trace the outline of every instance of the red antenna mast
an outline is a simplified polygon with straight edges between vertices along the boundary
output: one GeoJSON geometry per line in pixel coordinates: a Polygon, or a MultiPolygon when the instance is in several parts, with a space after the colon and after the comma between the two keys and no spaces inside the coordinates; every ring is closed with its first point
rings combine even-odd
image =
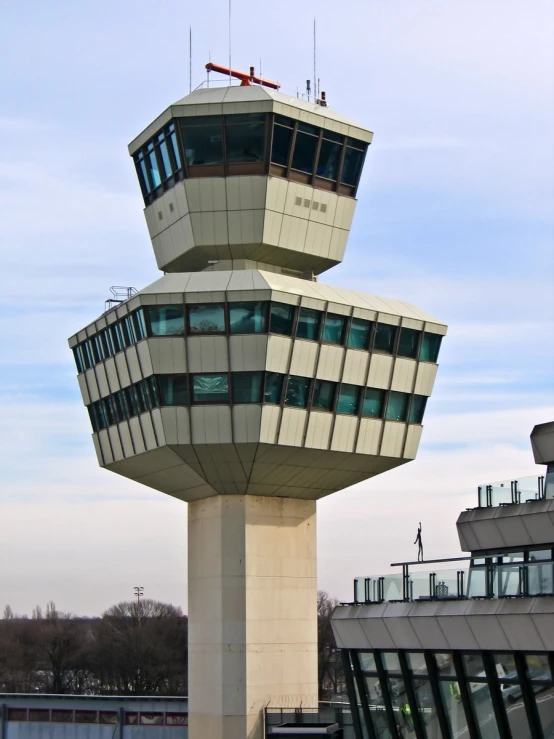
{"type": "Polygon", "coordinates": [[[265,79],[255,75],[255,71],[253,66],[250,67],[250,73],[243,72],[209,62],[205,66],[208,72],[212,71],[221,73],[228,77],[232,77],[241,80],[241,86],[249,86],[253,84],[259,84],[276,90],[280,88],[280,83],[265,79]]]}

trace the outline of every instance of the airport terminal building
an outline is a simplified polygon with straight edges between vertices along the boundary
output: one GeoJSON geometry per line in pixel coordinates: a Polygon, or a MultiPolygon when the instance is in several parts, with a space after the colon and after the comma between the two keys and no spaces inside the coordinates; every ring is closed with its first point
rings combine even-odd
{"type": "Polygon", "coordinates": [[[342,649],[357,736],[366,739],[546,739],[554,735],[554,422],[535,426],[531,438],[536,463],[548,465],[544,476],[484,485],[478,488],[478,507],[461,512],[457,524],[461,548],[469,554],[456,560],[399,563],[399,574],[382,577],[359,577],[354,582],[354,602],[337,607],[332,620],[338,647],[342,649]]]}

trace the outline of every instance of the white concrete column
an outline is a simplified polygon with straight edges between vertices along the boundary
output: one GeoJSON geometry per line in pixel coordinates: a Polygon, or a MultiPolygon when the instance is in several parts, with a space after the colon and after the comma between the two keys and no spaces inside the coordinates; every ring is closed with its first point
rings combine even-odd
{"type": "Polygon", "coordinates": [[[264,705],[317,707],[317,656],[316,505],[314,501],[250,496],[217,496],[189,504],[188,546],[189,674],[189,739],[262,739],[262,716],[264,705]]]}

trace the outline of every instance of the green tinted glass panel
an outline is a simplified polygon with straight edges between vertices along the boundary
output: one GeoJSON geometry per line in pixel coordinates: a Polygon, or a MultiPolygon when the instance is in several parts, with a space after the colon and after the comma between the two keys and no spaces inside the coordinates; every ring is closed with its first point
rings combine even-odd
{"type": "Polygon", "coordinates": [[[223,129],[221,116],[204,116],[206,117],[186,118],[180,119],[181,127],[181,135],[185,152],[185,158],[188,166],[223,164],[223,129]]]}
{"type": "Polygon", "coordinates": [[[427,397],[418,395],[413,395],[411,401],[408,422],[416,424],[421,424],[422,422],[427,400],[427,397]]]}
{"type": "Polygon", "coordinates": [[[255,302],[238,302],[229,304],[229,316],[230,332],[243,334],[264,332],[266,330],[265,323],[266,309],[267,303],[260,301],[255,302]]]}
{"type": "Polygon", "coordinates": [[[83,372],[86,368],[82,348],[79,344],[73,350],[75,362],[79,373],[83,372]]]}
{"type": "Polygon", "coordinates": [[[374,343],[374,350],[392,353],[394,349],[397,327],[387,324],[377,324],[374,343]]]}
{"type": "Polygon", "coordinates": [[[188,380],[186,375],[159,375],[158,379],[161,395],[161,399],[162,405],[178,405],[183,406],[189,404],[188,380]]]}
{"type": "Polygon", "coordinates": [[[343,343],[344,334],[347,320],[345,316],[327,313],[325,316],[322,335],[322,340],[330,343],[341,344],[343,343]]]}
{"type": "Polygon", "coordinates": [[[223,333],[225,330],[225,318],[223,305],[219,304],[202,304],[200,305],[192,305],[188,306],[188,321],[190,333],[197,334],[223,333]]]}
{"type": "Polygon", "coordinates": [[[381,656],[383,661],[383,665],[385,669],[389,672],[401,672],[398,653],[394,652],[382,652],[381,656]]]}
{"type": "Polygon", "coordinates": [[[263,372],[236,372],[232,374],[233,403],[260,403],[262,398],[263,372]]]}
{"type": "Polygon", "coordinates": [[[332,410],[333,407],[336,383],[322,380],[316,380],[315,382],[314,393],[312,403],[312,407],[327,410],[332,410]]]}
{"type": "Polygon", "coordinates": [[[226,135],[226,158],[228,163],[237,163],[260,162],[264,161],[265,147],[265,115],[256,113],[243,115],[227,116],[225,129],[226,135]]]}
{"type": "Polygon", "coordinates": [[[305,308],[301,308],[299,312],[298,322],[296,336],[299,338],[314,340],[318,340],[321,318],[321,313],[316,310],[305,308]]]}
{"type": "Polygon", "coordinates": [[[347,346],[350,348],[368,350],[371,334],[372,322],[358,318],[352,318],[350,324],[350,328],[347,341],[347,346]]]}
{"type": "Polygon", "coordinates": [[[416,358],[417,354],[419,340],[421,332],[417,330],[409,328],[402,328],[401,327],[397,352],[399,356],[410,358],[416,358]]]}
{"type": "Polygon", "coordinates": [[[148,314],[152,336],[174,336],[183,335],[184,331],[184,310],[182,305],[158,305],[156,306],[147,306],[148,314]]]}
{"type": "Polygon", "coordinates": [[[292,129],[283,127],[279,125],[274,125],[272,148],[271,161],[282,166],[287,166],[288,164],[293,133],[292,129]]]}
{"type": "Polygon", "coordinates": [[[328,141],[323,139],[321,145],[316,172],[317,176],[332,180],[336,180],[342,147],[341,144],[328,141]]]}
{"type": "Polygon", "coordinates": [[[269,332],[288,336],[292,336],[294,314],[295,306],[279,303],[271,303],[270,310],[270,321],[269,332]]]}
{"type": "Polygon", "coordinates": [[[144,309],[140,308],[133,313],[135,328],[138,341],[146,338],[147,333],[143,310],[144,309]]]}
{"type": "Polygon", "coordinates": [[[359,179],[364,158],[364,152],[359,150],[348,147],[347,146],[341,176],[341,183],[356,187],[357,186],[359,179]]]}
{"type": "Polygon", "coordinates": [[[103,335],[104,345],[108,356],[113,356],[115,353],[115,349],[113,341],[112,331],[108,328],[102,332],[103,335]]]}
{"type": "Polygon", "coordinates": [[[227,374],[208,374],[204,375],[193,375],[192,384],[193,401],[196,403],[212,403],[225,404],[229,403],[229,387],[227,374]]]}
{"type": "Polygon", "coordinates": [[[282,390],[284,375],[278,373],[266,372],[265,375],[265,379],[264,402],[275,404],[279,404],[281,401],[282,390]]]}
{"type": "Polygon", "coordinates": [[[286,405],[305,408],[307,405],[310,382],[310,378],[295,376],[290,376],[288,380],[285,401],[286,405]]]}
{"type": "Polygon", "coordinates": [[[299,129],[297,133],[292,161],[292,168],[299,171],[309,174],[313,173],[315,154],[318,140],[316,136],[309,135],[305,133],[301,133],[299,129]]]}
{"type": "Polygon", "coordinates": [[[371,388],[366,388],[361,411],[363,416],[378,418],[382,417],[385,395],[385,391],[383,390],[371,388]]]}
{"type": "Polygon", "coordinates": [[[407,412],[409,396],[408,394],[399,392],[391,391],[389,394],[386,410],[385,417],[387,420],[400,421],[405,421],[407,412]]]}
{"type": "Polygon", "coordinates": [[[340,388],[336,409],[337,413],[352,415],[356,415],[358,411],[360,389],[358,386],[347,384],[342,384],[340,388]]]}
{"type": "Polygon", "coordinates": [[[440,335],[431,333],[424,333],[419,354],[419,360],[425,361],[436,362],[438,358],[442,338],[440,335]]]}

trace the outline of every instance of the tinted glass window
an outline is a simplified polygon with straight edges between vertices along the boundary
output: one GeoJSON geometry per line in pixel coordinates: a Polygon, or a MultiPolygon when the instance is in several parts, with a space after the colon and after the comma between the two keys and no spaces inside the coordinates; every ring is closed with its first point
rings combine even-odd
{"type": "Polygon", "coordinates": [[[104,345],[108,356],[113,356],[115,353],[115,348],[114,346],[112,332],[109,327],[102,332],[103,336],[104,345]]]}
{"type": "Polygon", "coordinates": [[[167,179],[172,173],[172,168],[169,156],[167,145],[165,141],[164,133],[158,135],[157,139],[159,143],[159,149],[160,155],[165,173],[164,179],[167,179]]]}
{"type": "Polygon", "coordinates": [[[344,316],[333,314],[326,314],[323,327],[322,340],[331,343],[342,344],[346,325],[346,317],[344,316]]]}
{"type": "Polygon", "coordinates": [[[352,318],[347,343],[348,348],[363,349],[368,349],[371,333],[372,322],[358,318],[352,318]]]}
{"type": "Polygon", "coordinates": [[[127,315],[123,320],[127,335],[131,344],[137,343],[137,338],[134,324],[133,320],[132,315],[127,315]]]}
{"type": "Polygon", "coordinates": [[[118,322],[112,325],[112,335],[114,339],[114,343],[116,348],[116,352],[123,350],[127,344],[126,337],[123,328],[122,324],[118,322]]]}
{"type": "Polygon", "coordinates": [[[233,403],[261,403],[262,395],[263,372],[236,372],[232,373],[233,403]]]}
{"type": "Polygon", "coordinates": [[[352,186],[356,186],[358,182],[364,157],[364,152],[347,146],[344,161],[341,176],[341,183],[352,186]]]}
{"type": "Polygon", "coordinates": [[[425,410],[427,399],[427,397],[419,395],[412,396],[409,414],[409,423],[421,424],[425,410]]]}
{"type": "Polygon", "coordinates": [[[315,380],[314,394],[312,402],[312,407],[327,410],[332,410],[333,407],[336,383],[322,380],[315,380]]]}
{"type": "Polygon", "coordinates": [[[94,354],[92,345],[89,339],[88,341],[83,342],[82,347],[83,354],[85,362],[85,367],[90,368],[94,365],[96,360],[94,354]]]}
{"type": "Polygon", "coordinates": [[[318,340],[320,323],[322,314],[319,311],[306,308],[300,308],[296,335],[299,338],[314,340],[318,340]]]}
{"type": "Polygon", "coordinates": [[[274,125],[271,160],[275,163],[284,166],[288,165],[291,144],[293,133],[292,129],[283,127],[278,125],[274,125]]]}
{"type": "Polygon", "coordinates": [[[264,402],[268,403],[277,404],[281,403],[282,388],[284,376],[278,373],[268,372],[265,375],[265,383],[264,402]]]}
{"type": "Polygon", "coordinates": [[[310,378],[295,376],[290,376],[288,381],[285,399],[285,404],[292,406],[305,408],[307,405],[310,382],[310,378]]]}
{"type": "Polygon", "coordinates": [[[200,334],[221,333],[225,331],[225,324],[224,307],[220,304],[204,304],[202,305],[194,305],[188,306],[188,322],[190,332],[200,334]]]}
{"type": "Polygon", "coordinates": [[[114,401],[117,407],[117,413],[121,421],[130,417],[131,414],[127,404],[125,392],[121,391],[114,395],[114,401]]]}
{"type": "Polygon", "coordinates": [[[208,375],[193,375],[193,401],[196,403],[216,403],[225,404],[229,403],[229,395],[228,374],[210,374],[208,375]]]}
{"type": "Polygon", "coordinates": [[[409,328],[401,328],[397,352],[399,356],[413,358],[417,356],[418,343],[421,332],[417,330],[409,328]]]}
{"type": "Polygon", "coordinates": [[[223,137],[222,118],[218,116],[205,116],[207,117],[187,118],[181,119],[181,133],[185,154],[186,162],[188,166],[223,164],[223,137]]]}
{"type": "Polygon", "coordinates": [[[75,362],[79,373],[85,371],[85,363],[82,348],[80,345],[74,348],[73,350],[75,362]]]}
{"type": "Polygon", "coordinates": [[[134,312],[135,327],[138,340],[145,339],[147,334],[145,322],[144,317],[143,309],[140,308],[134,312]]]}
{"type": "Polygon", "coordinates": [[[337,413],[352,415],[356,415],[358,411],[358,407],[360,390],[358,386],[347,384],[342,384],[340,388],[336,409],[337,413]]]}
{"type": "Polygon", "coordinates": [[[134,387],[129,387],[124,390],[125,395],[128,407],[131,415],[138,415],[141,411],[138,402],[134,387]]]}
{"type": "Polygon", "coordinates": [[[362,406],[362,416],[379,418],[382,417],[385,394],[386,391],[372,388],[366,388],[365,395],[362,406]]]}
{"type": "Polygon", "coordinates": [[[146,194],[150,193],[151,189],[147,173],[147,169],[146,164],[143,155],[140,151],[136,156],[135,160],[139,181],[143,189],[146,194]]]}
{"type": "Polygon", "coordinates": [[[173,153],[177,168],[180,169],[181,167],[181,159],[175,131],[174,125],[173,123],[169,125],[168,130],[172,148],[173,153]]]}
{"type": "Polygon", "coordinates": [[[397,328],[398,327],[386,324],[378,324],[376,328],[374,344],[374,350],[391,353],[393,352],[397,328]]]}
{"type": "Polygon", "coordinates": [[[419,360],[435,362],[437,361],[442,338],[440,335],[431,333],[424,333],[419,354],[419,360]]]}
{"type": "Polygon", "coordinates": [[[148,306],[148,315],[150,324],[151,336],[163,336],[182,335],[184,332],[184,317],[182,305],[168,305],[166,306],[148,306]]]}
{"type": "Polygon", "coordinates": [[[337,173],[342,145],[323,139],[321,145],[316,172],[317,176],[333,180],[337,180],[337,173]]]}
{"type": "Polygon", "coordinates": [[[147,146],[147,160],[149,167],[149,172],[152,184],[154,188],[158,187],[161,183],[161,177],[155,152],[153,143],[151,141],[147,146]]]}
{"type": "Polygon", "coordinates": [[[264,160],[265,148],[265,114],[250,114],[227,116],[226,121],[226,158],[228,163],[253,162],[260,162],[264,160]]]}
{"type": "Polygon", "coordinates": [[[396,421],[405,421],[406,418],[409,396],[408,394],[399,392],[390,391],[386,409],[386,419],[396,421]]]}
{"type": "Polygon", "coordinates": [[[102,338],[102,334],[99,334],[93,337],[94,349],[94,353],[97,361],[101,361],[105,358],[105,354],[103,342],[102,338]]]}
{"type": "Polygon", "coordinates": [[[161,396],[161,401],[162,405],[189,405],[188,383],[186,375],[159,375],[158,379],[161,396]]]}
{"type": "Polygon", "coordinates": [[[292,162],[292,168],[296,170],[310,174],[313,174],[314,161],[318,138],[314,136],[303,133],[299,130],[297,133],[292,162]]]}
{"type": "Polygon", "coordinates": [[[292,333],[295,306],[278,303],[271,303],[270,312],[270,322],[269,331],[273,333],[289,336],[293,335],[292,333]]]}
{"type": "Polygon", "coordinates": [[[256,333],[266,331],[265,327],[266,303],[261,301],[255,302],[238,302],[229,304],[229,311],[230,333],[256,333]]]}

